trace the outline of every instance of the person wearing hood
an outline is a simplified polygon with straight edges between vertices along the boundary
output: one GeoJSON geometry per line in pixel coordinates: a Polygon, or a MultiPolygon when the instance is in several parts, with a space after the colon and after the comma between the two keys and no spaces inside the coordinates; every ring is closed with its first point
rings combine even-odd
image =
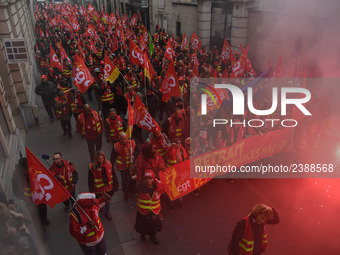
{"type": "Polygon", "coordinates": [[[51,121],[55,120],[54,119],[53,107],[54,105],[54,100],[59,89],[58,88],[55,84],[49,81],[47,75],[42,75],[41,78],[41,84],[39,85],[35,88],[35,92],[36,94],[41,96],[44,107],[49,116],[51,121]]]}
{"type": "Polygon", "coordinates": [[[102,198],[96,199],[95,193],[82,193],[78,195],[76,205],[72,210],[70,214],[70,218],[69,229],[71,235],[76,239],[82,250],[85,255],[102,255],[106,254],[107,247],[105,238],[104,234],[104,230],[103,226],[99,217],[99,211],[105,204],[108,199],[110,200],[111,198],[107,193],[103,192],[102,198]]]}

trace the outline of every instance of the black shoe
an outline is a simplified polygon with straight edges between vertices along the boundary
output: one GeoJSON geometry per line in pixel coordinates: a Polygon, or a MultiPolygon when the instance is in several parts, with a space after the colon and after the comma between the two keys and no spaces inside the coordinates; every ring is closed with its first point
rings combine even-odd
{"type": "Polygon", "coordinates": [[[63,135],[67,135],[67,131],[64,131],[63,135]]]}
{"type": "Polygon", "coordinates": [[[159,240],[155,237],[151,237],[151,241],[155,244],[159,244],[159,240]]]}
{"type": "Polygon", "coordinates": [[[64,209],[66,213],[69,211],[70,207],[71,206],[65,206],[65,209],[64,209]]]}
{"type": "Polygon", "coordinates": [[[145,234],[141,234],[141,239],[144,243],[146,239],[145,234]]]}
{"type": "Polygon", "coordinates": [[[69,138],[73,138],[73,137],[72,133],[70,133],[68,134],[69,138]]]}

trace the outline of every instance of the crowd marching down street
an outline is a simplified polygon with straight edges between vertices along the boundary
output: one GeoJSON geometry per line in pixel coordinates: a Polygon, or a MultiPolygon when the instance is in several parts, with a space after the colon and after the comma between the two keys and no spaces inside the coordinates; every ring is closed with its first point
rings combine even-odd
{"type": "MultiPolygon", "coordinates": [[[[212,79],[229,80],[236,86],[242,89],[248,84],[256,82],[257,76],[247,55],[249,47],[241,47],[242,51],[233,53],[226,38],[222,50],[213,45],[209,51],[201,43],[195,32],[190,39],[185,33],[175,37],[157,26],[152,34],[147,29],[137,12],[131,17],[97,10],[90,5],[86,7],[68,4],[35,6],[35,22],[36,41],[35,46],[36,62],[41,75],[41,83],[35,88],[35,93],[40,96],[51,122],[59,120],[65,139],[86,139],[88,151],[82,159],[88,161],[88,192],[77,194],[76,187],[80,173],[71,162],[63,158],[62,152],[55,152],[48,171],[27,147],[26,157],[21,159],[17,166],[17,175],[24,173],[25,178],[15,185],[17,195],[25,195],[32,211],[37,209],[43,226],[50,225],[46,206],[64,202],[65,211],[70,213],[69,231],[85,254],[106,254],[107,246],[100,214],[111,221],[110,200],[120,188],[124,195],[124,200],[137,199],[137,214],[135,228],[143,242],[148,235],[154,244],[160,243],[155,234],[161,230],[163,218],[161,204],[173,210],[176,199],[183,204],[182,197],[191,192],[198,196],[200,187],[210,180],[202,181],[197,185],[188,185],[179,189],[175,185],[175,169],[189,171],[191,158],[199,156],[210,151],[221,150],[228,147],[230,153],[234,144],[251,136],[262,135],[281,129],[280,122],[273,123],[267,122],[261,126],[223,125],[217,132],[210,129],[214,118],[229,119],[240,123],[240,117],[233,117],[229,94],[224,90],[215,89],[211,84],[212,79]],[[208,102],[209,116],[201,114],[200,93],[212,95],[208,102]],[[102,149],[103,141],[112,145],[112,153],[106,156],[102,149]],[[97,103],[98,112],[90,106],[89,101],[97,103]],[[147,139],[143,139],[142,130],[149,133],[147,139]],[[72,127],[71,120],[73,115],[76,125],[72,127]],[[45,191],[47,184],[55,188],[45,191]]],[[[252,213],[237,224],[229,247],[229,254],[261,254],[266,248],[267,240],[264,223],[279,223],[278,213],[266,204],[254,206],[252,213]]],[[[280,77],[282,67],[280,59],[274,71],[269,68],[260,77],[280,77]]],[[[254,102],[257,109],[269,109],[272,102],[263,95],[262,99],[254,102]]],[[[247,111],[242,119],[261,118],[247,111]]],[[[254,157],[248,163],[269,155],[259,153],[258,158],[254,157]]],[[[236,148],[228,157],[238,157],[236,148]]],[[[281,118],[273,113],[272,119],[281,118]]]]}

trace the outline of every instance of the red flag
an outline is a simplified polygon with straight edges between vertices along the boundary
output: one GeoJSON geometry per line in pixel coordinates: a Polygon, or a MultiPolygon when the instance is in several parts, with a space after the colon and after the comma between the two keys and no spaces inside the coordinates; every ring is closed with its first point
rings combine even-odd
{"type": "Polygon", "coordinates": [[[147,30],[145,26],[143,26],[143,38],[145,43],[147,44],[149,41],[149,35],[147,30]]]}
{"type": "Polygon", "coordinates": [[[71,25],[73,29],[77,34],[78,32],[80,27],[77,21],[73,19],[71,21],[71,25]]]}
{"type": "Polygon", "coordinates": [[[171,40],[169,38],[164,55],[164,59],[165,58],[171,62],[173,62],[173,49],[171,44],[171,40]]]}
{"type": "Polygon", "coordinates": [[[42,30],[41,29],[40,27],[39,30],[40,37],[45,37],[45,36],[42,30]]]}
{"type": "Polygon", "coordinates": [[[140,37],[140,48],[143,52],[146,47],[146,43],[145,45],[144,39],[141,34],[140,37]]]}
{"type": "Polygon", "coordinates": [[[195,32],[192,34],[191,41],[191,48],[194,49],[195,53],[196,52],[202,47],[202,45],[198,37],[195,32]]]}
{"type": "Polygon", "coordinates": [[[130,60],[132,64],[135,64],[140,66],[143,67],[144,61],[144,57],[143,53],[134,42],[130,39],[129,41],[130,45],[130,60]]]}
{"type": "Polygon", "coordinates": [[[184,35],[182,39],[182,43],[181,46],[182,52],[185,48],[186,50],[189,44],[188,41],[186,37],[186,33],[184,33],[184,35]]]}
{"type": "Polygon", "coordinates": [[[96,55],[98,51],[97,50],[93,41],[92,42],[92,37],[90,40],[90,50],[92,51],[93,50],[96,55]]]}
{"type": "Polygon", "coordinates": [[[119,69],[115,66],[113,62],[105,54],[104,61],[105,65],[104,72],[104,77],[102,77],[111,83],[112,83],[117,79],[120,73],[119,69]]]}
{"type": "Polygon", "coordinates": [[[236,60],[234,56],[233,57],[233,53],[227,40],[226,38],[224,41],[224,43],[223,48],[221,54],[221,59],[224,64],[227,64],[229,60],[233,59],[236,63],[236,60]]]}
{"type": "Polygon", "coordinates": [[[256,74],[255,70],[254,70],[252,65],[248,57],[247,57],[245,65],[246,67],[246,71],[251,74],[252,74],[255,78],[256,74]]]}
{"type": "MultiPolygon", "coordinates": [[[[245,72],[245,63],[247,58],[248,48],[250,46],[247,46],[246,50],[243,51],[241,56],[239,60],[237,62],[232,68],[232,72],[230,74],[230,78],[242,78],[245,72]]],[[[241,47],[242,49],[242,44],[241,47]]]]}
{"type": "Polygon", "coordinates": [[[130,22],[130,26],[135,26],[137,22],[137,17],[136,13],[134,13],[132,18],[130,22]]]}
{"type": "Polygon", "coordinates": [[[149,131],[150,132],[156,132],[160,131],[160,128],[156,121],[154,120],[142,102],[138,96],[135,97],[134,112],[134,121],[139,127],[149,131]]]}
{"type": "Polygon", "coordinates": [[[89,3],[88,10],[90,12],[92,12],[94,9],[94,7],[90,4],[89,3]]]}
{"type": "Polygon", "coordinates": [[[70,64],[71,62],[71,61],[63,47],[61,43],[59,44],[60,46],[61,60],[62,61],[64,61],[65,57],[67,59],[70,64]]]}
{"type": "Polygon", "coordinates": [[[81,93],[85,93],[86,91],[95,81],[87,67],[84,62],[84,60],[80,57],[76,55],[73,56],[75,56],[73,68],[72,72],[72,76],[74,79],[74,83],[78,88],[81,93]]]}
{"type": "Polygon", "coordinates": [[[94,26],[91,24],[89,24],[87,29],[85,33],[85,35],[89,35],[91,37],[95,37],[96,32],[94,31],[96,31],[94,26]]]}
{"type": "Polygon", "coordinates": [[[161,86],[160,90],[163,94],[162,101],[167,102],[171,97],[176,96],[180,96],[181,94],[181,90],[178,83],[178,79],[177,76],[173,63],[170,63],[170,64],[165,77],[161,86]]]}
{"type": "Polygon", "coordinates": [[[50,44],[50,63],[51,67],[56,68],[57,68],[61,71],[62,71],[62,67],[58,58],[52,46],[50,44]]]}
{"type": "Polygon", "coordinates": [[[151,79],[151,78],[155,73],[156,75],[156,73],[153,68],[153,66],[152,66],[147,54],[145,52],[144,54],[144,64],[143,66],[144,70],[144,74],[150,81],[151,79]]]}
{"type": "Polygon", "coordinates": [[[33,203],[36,205],[43,203],[48,205],[52,208],[58,203],[62,202],[68,199],[71,195],[63,186],[52,174],[35,156],[26,146],[26,150],[28,169],[29,173],[30,185],[32,196],[33,203]]]}

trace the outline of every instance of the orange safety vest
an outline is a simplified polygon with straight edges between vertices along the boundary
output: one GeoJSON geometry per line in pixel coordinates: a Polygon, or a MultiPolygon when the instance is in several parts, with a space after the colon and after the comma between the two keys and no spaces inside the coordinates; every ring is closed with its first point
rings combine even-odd
{"type": "MultiPolygon", "coordinates": [[[[67,114],[66,106],[64,105],[62,109],[63,110],[56,110],[56,115],[58,119],[59,119],[62,113],[65,115],[67,114]]],[[[58,95],[55,99],[55,100],[60,106],[62,103],[61,99],[58,95]]]]}
{"type": "MultiPolygon", "coordinates": [[[[97,133],[100,134],[103,132],[100,119],[98,113],[96,111],[92,110],[92,114],[94,118],[95,122],[96,123],[92,123],[96,126],[97,130],[97,133]]],[[[86,126],[84,114],[80,114],[82,115],[79,115],[79,119],[81,124],[81,129],[82,133],[81,133],[84,137],[86,134],[85,124],[86,126]]]]}
{"type": "Polygon", "coordinates": [[[111,141],[115,141],[119,139],[119,135],[123,132],[124,132],[123,127],[123,125],[121,117],[117,115],[115,120],[112,120],[109,116],[106,120],[109,126],[109,133],[111,140],[111,141]]]}
{"type": "Polygon", "coordinates": [[[71,71],[66,64],[63,63],[63,68],[62,75],[65,77],[70,78],[71,76],[71,71]]]}
{"type": "Polygon", "coordinates": [[[82,105],[83,107],[83,105],[80,95],[78,91],[76,91],[76,96],[74,100],[71,100],[69,97],[69,102],[72,112],[78,114],[82,112],[83,112],[82,105]]]}
{"type": "Polygon", "coordinates": [[[152,137],[152,139],[150,136],[150,142],[155,150],[164,158],[165,156],[166,151],[168,146],[165,140],[165,139],[161,133],[161,137],[162,136],[160,140],[161,140],[160,142],[156,140],[152,137]]]}
{"type": "Polygon", "coordinates": [[[152,197],[147,193],[141,192],[140,191],[138,195],[137,208],[138,212],[144,215],[146,215],[151,211],[156,215],[158,215],[160,213],[161,209],[160,197],[161,195],[160,188],[157,187],[155,191],[153,192],[152,197]]]}
{"type": "MultiPolygon", "coordinates": [[[[253,233],[251,227],[249,216],[247,216],[242,219],[245,219],[246,221],[245,229],[241,240],[239,243],[239,254],[242,255],[251,255],[253,254],[254,246],[254,240],[253,233]]],[[[263,249],[267,249],[268,247],[268,243],[266,231],[265,226],[263,229],[262,236],[261,245],[263,249]]]]}
{"type": "Polygon", "coordinates": [[[135,141],[130,139],[126,145],[122,145],[119,141],[114,144],[114,148],[117,153],[116,164],[117,171],[118,170],[123,170],[128,169],[129,165],[130,163],[131,165],[131,156],[135,149],[135,141]]]}
{"type": "Polygon", "coordinates": [[[113,104],[114,102],[114,95],[111,90],[109,86],[106,86],[105,92],[104,93],[101,97],[101,101],[104,102],[110,102],[110,104],[113,104]]]}
{"type": "Polygon", "coordinates": [[[176,122],[173,116],[169,117],[169,132],[168,130],[169,137],[171,141],[176,138],[180,138],[183,139],[185,134],[185,121],[182,115],[181,114],[181,119],[179,122],[179,124],[177,128],[176,122]]]}
{"type": "Polygon", "coordinates": [[[94,165],[93,163],[89,164],[89,168],[93,175],[94,179],[94,193],[99,194],[105,191],[106,192],[111,191],[113,188],[112,166],[112,165],[110,161],[108,161],[102,165],[98,166],[98,169],[94,169],[94,165]],[[102,167],[104,167],[106,172],[106,175],[108,179],[108,184],[105,184],[103,178],[102,171],[102,167]]]}

